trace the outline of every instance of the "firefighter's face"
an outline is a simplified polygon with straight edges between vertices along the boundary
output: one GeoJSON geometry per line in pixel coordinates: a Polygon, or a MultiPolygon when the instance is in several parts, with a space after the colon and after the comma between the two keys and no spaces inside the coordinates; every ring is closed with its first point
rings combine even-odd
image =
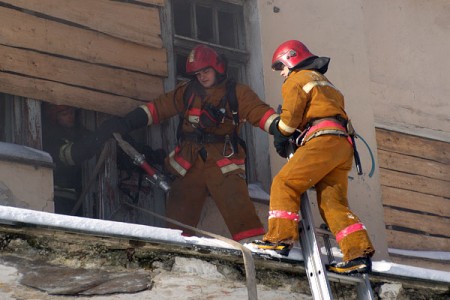
{"type": "Polygon", "coordinates": [[[287,66],[283,66],[283,69],[279,72],[281,73],[279,74],[285,78],[287,78],[290,72],[289,68],[287,66]]]}
{"type": "Polygon", "coordinates": [[[73,109],[68,109],[63,111],[62,111],[57,114],[57,120],[60,125],[67,128],[71,128],[74,127],[75,121],[75,110],[73,109]]]}
{"type": "Polygon", "coordinates": [[[195,73],[197,79],[204,88],[209,88],[215,85],[216,81],[216,73],[214,69],[210,67],[207,68],[202,70],[201,70],[195,73]]]}

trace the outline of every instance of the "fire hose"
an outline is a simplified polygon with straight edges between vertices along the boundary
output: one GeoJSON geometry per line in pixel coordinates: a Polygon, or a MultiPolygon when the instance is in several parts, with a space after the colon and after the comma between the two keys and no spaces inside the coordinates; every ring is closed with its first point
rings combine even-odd
{"type": "Polygon", "coordinates": [[[119,133],[114,133],[113,135],[117,142],[120,148],[132,159],[133,163],[143,169],[147,175],[145,178],[146,180],[160,188],[165,192],[167,192],[170,190],[170,186],[163,174],[154,168],[145,160],[145,156],[137,151],[136,149],[123,139],[119,133]]]}

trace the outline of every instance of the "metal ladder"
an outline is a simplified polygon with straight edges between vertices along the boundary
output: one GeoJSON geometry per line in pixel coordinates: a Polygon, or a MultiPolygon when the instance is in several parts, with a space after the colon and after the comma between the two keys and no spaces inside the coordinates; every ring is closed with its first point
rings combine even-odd
{"type": "MultiPolygon", "coordinates": [[[[300,242],[305,264],[306,271],[313,298],[316,300],[331,300],[333,297],[330,286],[330,281],[339,282],[356,285],[357,289],[358,299],[363,300],[371,300],[375,299],[373,293],[370,283],[369,278],[367,274],[349,275],[340,275],[326,270],[322,257],[317,239],[318,229],[316,229],[312,213],[311,206],[307,192],[301,195],[301,213],[302,219],[299,224],[300,238],[300,242]]],[[[323,234],[329,261],[332,256],[329,242],[326,239],[332,234],[328,231],[319,230],[323,234]]]]}

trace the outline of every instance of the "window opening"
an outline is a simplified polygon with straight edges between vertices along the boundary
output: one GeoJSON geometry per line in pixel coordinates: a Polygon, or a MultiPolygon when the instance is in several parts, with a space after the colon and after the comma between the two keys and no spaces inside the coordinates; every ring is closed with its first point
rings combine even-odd
{"type": "Polygon", "coordinates": [[[215,42],[214,26],[213,21],[213,11],[210,7],[196,6],[196,12],[195,17],[196,15],[197,33],[197,38],[202,41],[213,43],[215,42]]]}
{"type": "Polygon", "coordinates": [[[176,65],[177,80],[183,80],[187,79],[185,71],[185,62],[190,50],[196,45],[200,43],[206,44],[215,48],[218,52],[226,55],[229,62],[229,75],[234,77],[238,81],[245,82],[245,67],[249,55],[246,50],[244,29],[243,6],[225,1],[189,0],[173,0],[173,15],[175,31],[174,40],[174,46],[176,65]]]}

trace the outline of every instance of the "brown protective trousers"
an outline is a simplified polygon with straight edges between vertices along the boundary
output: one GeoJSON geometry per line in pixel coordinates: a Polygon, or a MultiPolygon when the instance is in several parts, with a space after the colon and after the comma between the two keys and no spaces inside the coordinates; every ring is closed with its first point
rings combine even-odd
{"type": "MultiPolygon", "coordinates": [[[[346,137],[333,135],[323,135],[312,139],[298,149],[293,156],[274,178],[271,189],[270,204],[270,210],[278,210],[298,213],[300,206],[300,195],[315,185],[320,214],[334,235],[353,224],[361,222],[357,216],[349,209],[347,196],[348,182],[348,174],[352,166],[353,150],[346,137]]],[[[374,249],[366,230],[361,230],[349,234],[340,241],[339,245],[346,261],[362,256],[373,256],[374,249]]],[[[268,225],[268,231],[263,239],[272,242],[279,242],[283,241],[290,242],[298,240],[298,222],[293,220],[281,218],[270,218],[268,225]]]]}
{"type": "MultiPolygon", "coordinates": [[[[264,228],[256,212],[253,204],[249,196],[246,182],[243,175],[243,170],[236,171],[226,174],[222,174],[214,159],[207,159],[205,163],[199,156],[194,164],[184,177],[177,178],[173,183],[166,202],[166,216],[190,226],[196,227],[200,219],[203,206],[209,193],[210,194],[221,214],[234,240],[236,240],[264,234],[264,228]]],[[[180,227],[172,224],[168,224],[169,227],[183,230],[185,234],[194,235],[195,233],[180,227]]]]}

